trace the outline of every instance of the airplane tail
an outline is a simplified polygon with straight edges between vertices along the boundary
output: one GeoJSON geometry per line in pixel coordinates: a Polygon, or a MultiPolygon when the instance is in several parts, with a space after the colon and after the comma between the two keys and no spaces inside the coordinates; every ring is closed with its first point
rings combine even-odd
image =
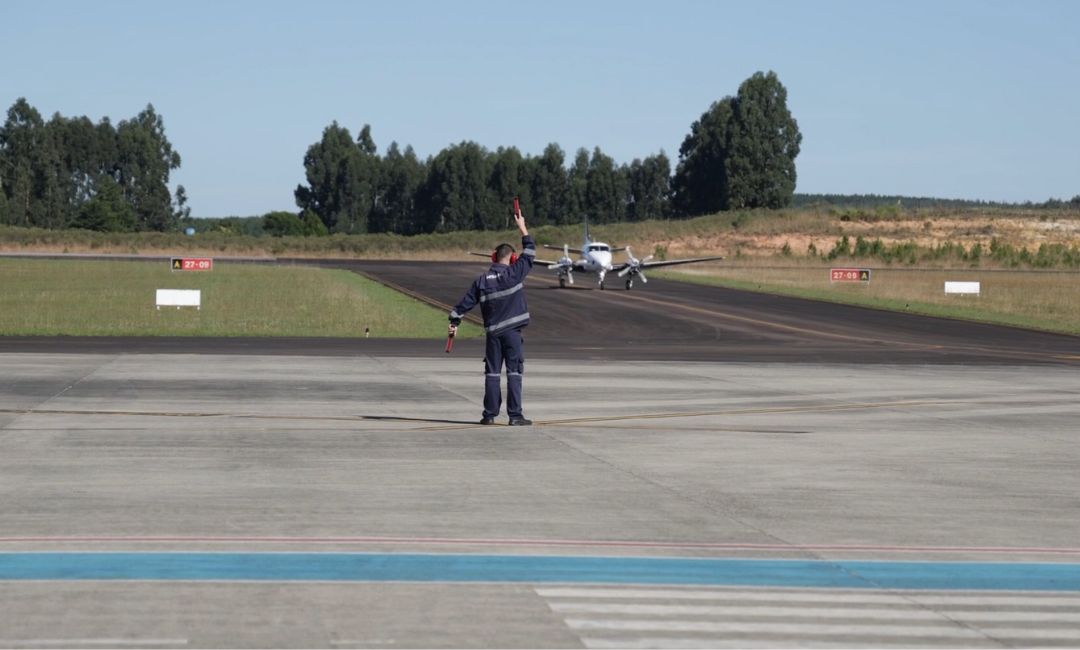
{"type": "Polygon", "coordinates": [[[584,218],[584,241],[583,250],[587,249],[588,245],[591,241],[589,230],[588,216],[585,213],[584,218]]]}

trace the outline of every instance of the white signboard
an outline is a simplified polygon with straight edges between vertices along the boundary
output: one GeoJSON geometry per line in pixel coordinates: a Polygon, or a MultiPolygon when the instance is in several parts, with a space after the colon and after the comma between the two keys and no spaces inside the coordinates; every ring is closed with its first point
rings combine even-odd
{"type": "Polygon", "coordinates": [[[946,294],[976,295],[980,295],[980,282],[945,281],[944,286],[944,290],[946,294]]]}
{"type": "Polygon", "coordinates": [[[192,306],[201,309],[201,290],[158,289],[156,292],[156,305],[159,310],[162,306],[177,307],[192,306]]]}

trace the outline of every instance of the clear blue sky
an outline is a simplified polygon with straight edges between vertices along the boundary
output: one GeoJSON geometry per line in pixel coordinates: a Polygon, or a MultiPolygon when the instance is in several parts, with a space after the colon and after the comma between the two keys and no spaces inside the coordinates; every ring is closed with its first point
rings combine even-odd
{"type": "Polygon", "coordinates": [[[1080,192],[1080,1],[745,1],[491,2],[63,2],[43,0],[0,4],[3,109],[23,95],[42,113],[125,119],[152,103],[165,119],[167,135],[184,160],[172,181],[186,185],[195,216],[248,215],[295,207],[292,191],[303,179],[302,155],[333,119],[355,132],[369,122],[381,153],[394,139],[428,157],[453,142],[470,139],[490,148],[513,145],[535,155],[553,141],[568,152],[598,146],[621,163],[664,149],[673,160],[692,120],[757,70],[775,70],[788,90],[788,102],[805,138],[797,162],[799,192],[895,194],[1014,201],[1068,198],[1080,192]]]}

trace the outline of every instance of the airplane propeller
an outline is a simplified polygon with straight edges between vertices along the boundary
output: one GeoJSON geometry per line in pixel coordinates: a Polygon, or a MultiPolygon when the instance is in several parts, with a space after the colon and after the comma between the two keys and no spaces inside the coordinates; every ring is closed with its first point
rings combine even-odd
{"type": "Polygon", "coordinates": [[[623,277],[629,274],[631,278],[627,281],[632,281],[634,276],[639,276],[643,283],[647,283],[647,279],[643,271],[643,265],[653,259],[654,255],[649,255],[642,260],[635,258],[632,253],[631,246],[626,246],[628,261],[627,266],[618,272],[618,277],[623,277]]]}
{"type": "Polygon", "coordinates": [[[548,265],[549,270],[560,270],[560,286],[565,286],[565,281],[569,281],[570,284],[573,284],[573,260],[570,258],[568,244],[564,244],[563,251],[563,255],[557,263],[548,265]]]}

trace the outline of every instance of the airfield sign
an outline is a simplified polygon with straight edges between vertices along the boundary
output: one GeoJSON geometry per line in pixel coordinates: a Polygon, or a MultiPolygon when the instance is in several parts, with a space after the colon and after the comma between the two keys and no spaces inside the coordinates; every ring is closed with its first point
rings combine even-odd
{"type": "Polygon", "coordinates": [[[171,258],[170,267],[172,271],[208,271],[212,270],[213,264],[212,258],[171,258]]]}
{"type": "Polygon", "coordinates": [[[849,268],[832,268],[830,271],[830,282],[869,282],[871,277],[871,269],[849,268]]]}

